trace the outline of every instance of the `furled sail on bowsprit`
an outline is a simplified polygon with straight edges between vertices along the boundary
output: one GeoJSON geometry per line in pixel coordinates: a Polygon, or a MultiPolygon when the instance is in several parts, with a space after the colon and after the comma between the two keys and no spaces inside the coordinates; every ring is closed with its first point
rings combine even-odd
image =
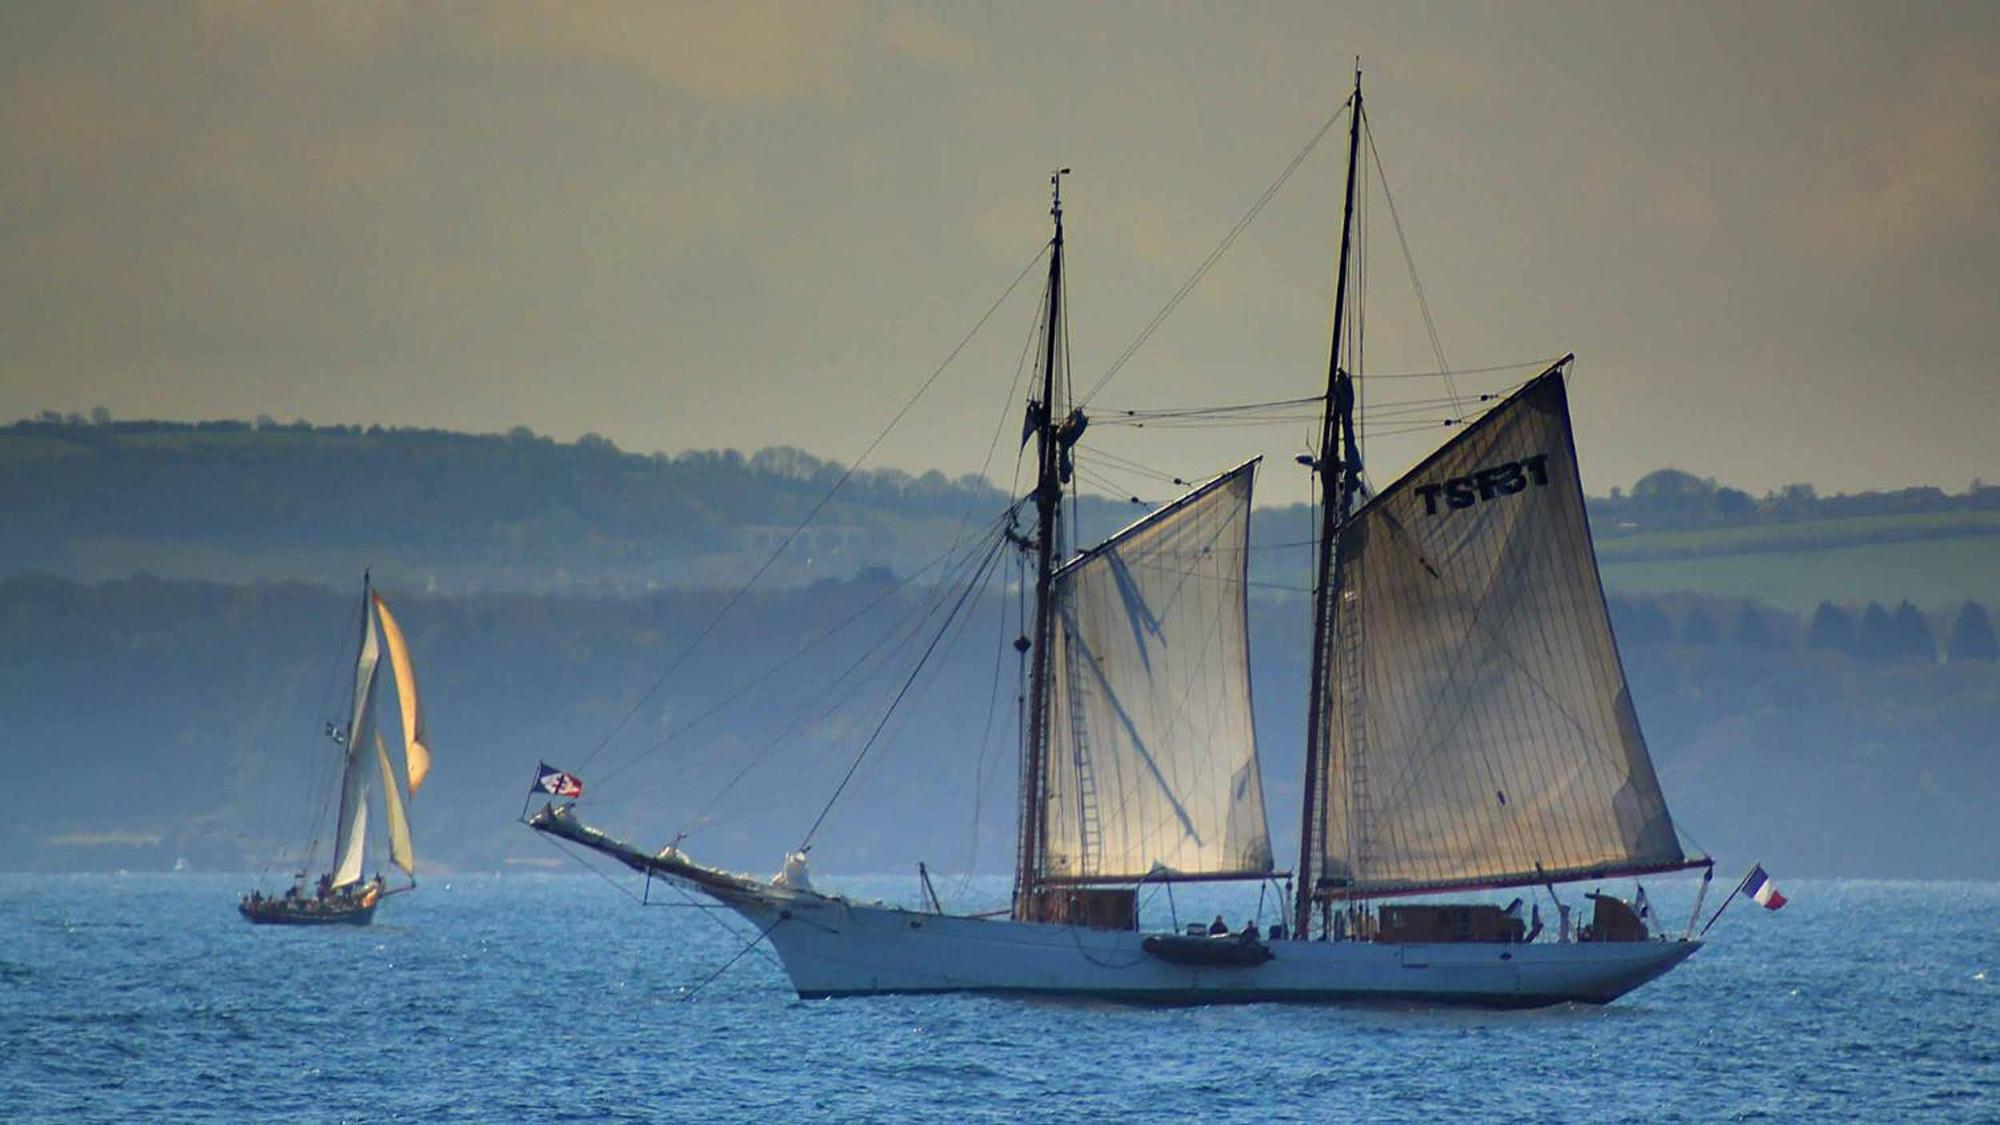
{"type": "Polygon", "coordinates": [[[1253,461],[1211,481],[1066,565],[1053,580],[1052,680],[1047,763],[1045,873],[1051,881],[1133,882],[1160,871],[1189,875],[1256,874],[1271,871],[1272,860],[1250,703],[1246,618],[1246,568],[1253,461]]]}
{"type": "Polygon", "coordinates": [[[363,761],[373,732],[373,707],[380,651],[375,619],[367,602],[363,602],[363,637],[357,658],[353,707],[346,734],[340,801],[331,885],[337,888],[358,881],[363,873],[367,815],[366,793],[368,777],[363,761]]]}
{"type": "Polygon", "coordinates": [[[380,594],[371,594],[373,608],[379,614],[382,634],[388,650],[396,683],[405,739],[405,761],[409,793],[414,797],[429,772],[431,759],[423,711],[418,693],[414,670],[402,631],[380,594]]]}
{"type": "Polygon", "coordinates": [[[1338,896],[1530,883],[1679,867],[1686,862],[1636,718],[1613,638],[1589,535],[1560,368],[1531,382],[1353,515],[1338,532],[1339,574],[1329,671],[1318,886],[1338,896]]]}

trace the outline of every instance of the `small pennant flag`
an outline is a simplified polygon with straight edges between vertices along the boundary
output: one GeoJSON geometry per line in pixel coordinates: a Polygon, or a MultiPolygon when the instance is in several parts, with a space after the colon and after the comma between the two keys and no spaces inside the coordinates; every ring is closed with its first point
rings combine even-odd
{"type": "Polygon", "coordinates": [[[1787,898],[1781,894],[1770,880],[1761,865],[1755,865],[1747,876],[1742,886],[1741,891],[1769,910],[1777,910],[1787,904],[1787,898]]]}
{"type": "Polygon", "coordinates": [[[540,763],[536,781],[531,791],[545,792],[554,796],[566,798],[581,797],[583,790],[583,780],[575,775],[551,767],[545,763],[540,763]]]}

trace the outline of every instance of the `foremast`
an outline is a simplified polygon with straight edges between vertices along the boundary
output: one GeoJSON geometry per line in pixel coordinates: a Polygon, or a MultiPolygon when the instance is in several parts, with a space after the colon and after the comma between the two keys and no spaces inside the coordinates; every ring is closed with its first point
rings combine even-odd
{"type": "Polygon", "coordinates": [[[1321,502],[1313,593],[1314,605],[1300,847],[1292,934],[1306,939],[1317,889],[1316,861],[1322,850],[1328,779],[1320,764],[1329,738],[1329,661],[1332,653],[1335,600],[1339,595],[1340,559],[1336,547],[1339,527],[1351,507],[1361,469],[1353,420],[1353,389],[1350,374],[1341,367],[1344,322],[1347,305],[1363,105],[1361,77],[1357,69],[1350,109],[1350,146],[1321,438],[1311,466],[1319,479],[1321,502]]]}
{"type": "Polygon", "coordinates": [[[1029,403],[1028,425],[1037,444],[1037,475],[1032,497],[1036,511],[1035,578],[1029,664],[1028,703],[1024,726],[1017,856],[1012,912],[1016,920],[1036,920],[1043,873],[1046,841],[1046,757],[1048,746],[1048,697],[1051,668],[1049,641],[1053,614],[1050,588],[1058,560],[1064,451],[1067,423],[1058,424],[1056,372],[1061,331],[1064,240],[1060,191],[1061,169],[1051,174],[1053,236],[1050,256],[1039,398],[1029,403]]]}

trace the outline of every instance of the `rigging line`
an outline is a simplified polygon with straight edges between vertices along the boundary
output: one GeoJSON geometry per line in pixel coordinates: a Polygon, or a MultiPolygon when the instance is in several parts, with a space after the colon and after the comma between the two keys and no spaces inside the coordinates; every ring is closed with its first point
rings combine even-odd
{"type": "Polygon", "coordinates": [[[1372,132],[1365,114],[1363,124],[1369,150],[1392,220],[1428,336],[1447,390],[1453,401],[1454,410],[1463,411],[1458,402],[1459,392],[1450,371],[1424,288],[1418,275],[1405,233],[1372,132]]]}
{"type": "MultiPolygon", "coordinates": [[[[1005,638],[1010,623],[1004,611],[1004,591],[1001,611],[995,615],[1000,627],[1000,635],[994,646],[994,657],[987,712],[973,772],[974,798],[970,820],[971,837],[964,869],[968,877],[976,867],[980,837],[979,828],[983,807],[984,781],[985,766],[997,711],[999,687],[1002,679],[1002,665],[1006,649],[1005,638]]],[[[966,885],[961,881],[957,897],[962,897],[966,885]]]]}
{"type": "MultiPolygon", "coordinates": [[[[938,661],[920,658],[910,684],[903,689],[910,694],[906,701],[899,692],[896,699],[890,703],[882,741],[893,746],[907,728],[911,706],[919,701],[935,686],[943,672],[938,661]]],[[[984,596],[994,576],[1000,572],[999,560],[1005,557],[1005,542],[995,542],[990,557],[981,560],[981,566],[969,576],[968,598],[961,598],[977,605],[984,596]]],[[[939,626],[939,636],[933,643],[942,654],[952,651],[970,626],[973,614],[968,613],[953,619],[948,615],[939,626]]],[[[864,765],[856,775],[857,780],[865,782],[872,772],[883,768],[883,759],[875,758],[864,765]]]]}
{"type": "MultiPolygon", "coordinates": [[[[1039,336],[1039,331],[1031,331],[1026,339],[1005,399],[1007,406],[1001,410],[980,469],[980,476],[984,479],[989,469],[999,440],[1012,414],[1016,394],[1028,365],[1030,355],[1039,336]]],[[[960,532],[969,519],[973,502],[969,500],[965,515],[961,519],[960,532]]],[[[1008,509],[1009,516],[1019,508],[1019,501],[1008,509]]],[[[1020,457],[1017,452],[1016,475],[1018,479],[1020,457]]],[[[1033,328],[1039,329],[1040,318],[1038,314],[1033,328]]],[[[1010,487],[1010,495],[1017,491],[1010,487]]],[[[1023,441],[1021,448],[1026,449],[1023,441]]]]}
{"type": "MultiPolygon", "coordinates": [[[[819,710],[819,704],[834,694],[843,682],[869,664],[881,648],[893,639],[913,642],[927,622],[941,605],[941,601],[925,603],[920,614],[913,615],[913,623],[907,631],[899,627],[886,630],[858,657],[807,701],[779,732],[759,748],[697,813],[682,835],[689,835],[714,823],[713,814],[730,792],[786,740],[798,731],[809,718],[822,723],[844,707],[845,701],[836,702],[830,707],[819,710]]],[[[987,550],[993,550],[1005,538],[995,535],[987,550]]]]}
{"type": "Polygon", "coordinates": [[[1324,400],[1318,397],[1313,397],[1205,406],[1154,408],[1131,408],[1105,412],[1105,421],[1114,418],[1138,418],[1142,419],[1250,412],[1277,409],[1310,407],[1324,400]]]}
{"type": "Polygon", "coordinates": [[[1102,467],[1110,469],[1117,469],[1138,474],[1151,476],[1165,482],[1174,483],[1186,483],[1182,478],[1136,460],[1116,454],[1098,447],[1079,443],[1077,448],[1092,455],[1095,460],[1110,463],[1102,467]]]}
{"type": "Polygon", "coordinates": [[[538,831],[534,834],[550,846],[555,848],[576,863],[597,876],[619,893],[638,902],[643,902],[642,898],[604,872],[564,845],[560,841],[538,831]]]}
{"type": "Polygon", "coordinates": [[[1242,233],[1258,216],[1351,106],[1351,95],[1318,129],[1190,276],[1084,395],[1078,405],[1086,405],[1127,363],[1200,282],[1217,261],[1227,252],[1242,233]]]}
{"type": "Polygon", "coordinates": [[[684,1002],[690,1002],[700,990],[720,976],[768,938],[769,934],[778,926],[789,918],[789,912],[783,912],[759,933],[755,939],[746,945],[721,966],[686,991],[682,998],[684,1002]]]}
{"type": "MultiPolygon", "coordinates": [[[[901,651],[925,632],[928,623],[949,597],[942,594],[924,600],[908,618],[907,628],[900,621],[876,637],[861,654],[808,698],[776,734],[765,740],[693,817],[681,832],[685,836],[717,823],[716,810],[736,785],[767,760],[782,744],[810,722],[825,722],[846,707],[858,694],[859,689],[822,708],[827,700],[834,698],[848,679],[859,674],[862,683],[885,666],[876,660],[886,645],[894,644],[893,651],[901,651]]],[[[1000,531],[996,530],[979,540],[983,550],[992,549],[989,540],[1001,541],[1000,531]]],[[[954,580],[937,587],[942,590],[957,586],[954,580]]]]}
{"type": "MultiPolygon", "coordinates": [[[[1539,371],[1552,365],[1560,356],[1553,356],[1526,361],[1465,368],[1416,370],[1395,372],[1367,372],[1366,377],[1372,380],[1404,380],[1448,378],[1533,369],[1539,371]]],[[[1104,418],[1137,414],[1142,416],[1179,410],[1199,411],[1216,411],[1323,404],[1324,395],[1238,404],[1224,404],[1208,407],[1103,409],[1104,418]]],[[[1104,424],[1104,419],[1093,418],[1094,424],[1104,424]]]]}
{"type": "Polygon", "coordinates": [[[585,756],[577,768],[585,768],[636,715],[641,708],[685,662],[799,536],[816,518],[951,364],[1050,250],[1045,246],[1016,276],[864,449],[852,465],[847,467],[800,521],[783,538],[764,561],[736,590],[655,682],[637,699],[629,710],[585,756]]]}
{"type": "Polygon", "coordinates": [[[915,582],[925,574],[945,563],[957,550],[958,544],[955,540],[950,548],[901,580],[848,617],[817,636],[691,720],[674,728],[656,742],[640,751],[630,760],[605,772],[599,780],[600,785],[618,776],[717,714],[801,659],[820,645],[843,631],[915,582]]]}
{"type": "MultiPolygon", "coordinates": [[[[643,896],[636,894],[571,848],[564,845],[557,839],[536,831],[536,836],[563,854],[573,862],[596,875],[619,893],[644,906],[649,904],[643,896]]],[[[740,940],[743,935],[710,909],[703,909],[702,914],[706,915],[729,935],[740,940]]],[[[699,905],[685,889],[669,880],[661,878],[661,884],[673,889],[691,904],[699,905]]],[[[778,961],[765,954],[765,960],[777,967],[778,961]]]]}
{"type": "Polygon", "coordinates": [[[886,726],[889,720],[962,609],[975,591],[983,587],[985,578],[990,572],[993,561],[1000,557],[1005,541],[1003,537],[993,545],[971,582],[964,589],[885,712],[801,842],[799,851],[806,849],[886,726]]]}
{"type": "MultiPolygon", "coordinates": [[[[730,777],[682,827],[679,834],[684,837],[717,823],[716,810],[739,783],[760,766],[787,740],[810,722],[824,722],[836,714],[852,700],[853,692],[823,708],[824,703],[838,694],[843,684],[858,674],[863,683],[877,671],[876,658],[886,645],[913,643],[943,600],[926,598],[909,617],[907,629],[900,619],[874,638],[863,651],[828,681],[810,692],[777,732],[765,740],[740,763],[730,777]]],[[[716,765],[728,764],[717,759],[716,765]]]]}
{"type": "MultiPolygon", "coordinates": [[[[886,734],[886,744],[892,749],[909,728],[912,711],[937,684],[946,673],[940,661],[933,661],[918,668],[919,675],[913,686],[908,706],[902,706],[893,713],[886,734]]],[[[943,653],[951,652],[971,627],[974,615],[967,613],[955,622],[945,621],[940,647],[943,653]]],[[[971,594],[975,604],[982,601],[993,578],[1002,569],[995,564],[976,577],[971,594]]],[[[878,756],[865,764],[857,775],[857,780],[865,784],[887,766],[887,759],[878,756]]],[[[996,553],[996,563],[1003,554],[996,553]]]]}
{"type": "MultiPolygon", "coordinates": [[[[1278,411],[1289,411],[1283,417],[1287,420],[1297,417],[1313,417],[1308,409],[1322,403],[1324,399],[1307,399],[1208,407],[1168,408],[1152,410],[1128,410],[1096,420],[1101,425],[1232,416],[1246,414],[1268,414],[1278,411]]],[[[1388,400],[1370,406],[1365,414],[1379,414],[1387,410],[1423,405],[1458,405],[1463,399],[1446,395],[1432,395],[1388,400]]],[[[1504,397],[1510,390],[1526,385],[1527,379],[1506,386],[1500,391],[1487,393],[1492,397],[1504,397]]]]}

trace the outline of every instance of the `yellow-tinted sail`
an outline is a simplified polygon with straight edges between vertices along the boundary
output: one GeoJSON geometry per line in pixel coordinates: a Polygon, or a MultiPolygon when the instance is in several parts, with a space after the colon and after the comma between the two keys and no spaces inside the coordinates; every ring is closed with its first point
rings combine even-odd
{"type": "Polygon", "coordinates": [[[410,795],[415,795],[429,771],[431,754],[428,747],[423,712],[408,648],[403,634],[385,602],[379,594],[373,594],[373,601],[382,626],[382,634],[388,648],[396,682],[405,738],[405,756],[410,795]]]}
{"type": "Polygon", "coordinates": [[[415,865],[411,833],[399,787],[379,732],[375,735],[375,746],[383,783],[383,788],[389,826],[389,843],[391,863],[414,879],[415,865]]]}

